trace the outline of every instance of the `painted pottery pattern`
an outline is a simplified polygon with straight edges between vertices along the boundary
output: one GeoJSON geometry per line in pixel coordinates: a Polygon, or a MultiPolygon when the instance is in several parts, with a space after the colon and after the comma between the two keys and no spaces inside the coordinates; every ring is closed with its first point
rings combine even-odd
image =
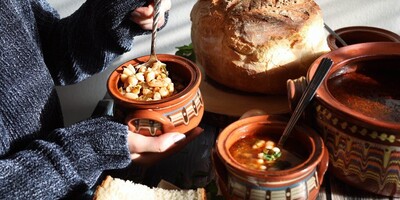
{"type": "Polygon", "coordinates": [[[347,122],[347,121],[335,116],[326,108],[320,105],[316,106],[317,115],[318,119],[322,119],[339,130],[346,133],[351,135],[358,134],[362,137],[366,136],[370,138],[370,139],[377,140],[377,142],[382,142],[387,143],[391,145],[396,142],[400,144],[400,139],[395,137],[395,135],[382,132],[375,130],[371,130],[361,126],[347,122]]]}
{"type": "Polygon", "coordinates": [[[203,104],[202,96],[199,89],[197,93],[192,101],[191,101],[186,105],[180,109],[173,111],[169,113],[166,113],[166,115],[174,125],[175,126],[177,126],[183,124],[187,125],[192,118],[196,116],[198,116],[198,114],[203,104]]]}
{"type": "Polygon", "coordinates": [[[138,132],[147,131],[151,136],[155,136],[161,133],[162,128],[162,124],[154,120],[146,119],[137,119],[133,121],[135,127],[138,132]],[[158,133],[159,131],[160,133],[158,133]]]}
{"type": "MultiPolygon", "coordinates": [[[[171,122],[175,127],[184,124],[184,125],[188,125],[191,119],[198,116],[199,112],[202,108],[204,105],[202,98],[202,96],[200,90],[198,90],[196,94],[192,100],[187,104],[171,112],[163,114],[171,121],[171,122]]],[[[162,131],[162,125],[161,123],[154,120],[146,119],[138,119],[134,120],[134,125],[137,131],[139,132],[143,131],[147,131],[149,132],[151,136],[155,136],[158,132],[162,131]]]]}
{"type": "Polygon", "coordinates": [[[392,144],[400,141],[396,136],[384,133],[374,130],[369,130],[356,124],[352,124],[340,118],[318,103],[316,107],[317,120],[317,124],[321,130],[327,147],[330,154],[330,164],[334,169],[340,173],[337,177],[345,180],[351,184],[369,191],[380,194],[391,195],[395,194],[400,195],[400,147],[392,144]],[[363,140],[361,136],[369,138],[371,140],[363,140]]]}
{"type": "Polygon", "coordinates": [[[318,180],[318,175],[315,169],[310,175],[303,180],[299,181],[292,185],[285,186],[279,187],[263,187],[262,185],[263,183],[258,182],[251,185],[247,184],[236,177],[232,176],[228,176],[228,191],[231,196],[237,197],[244,200],[271,200],[280,199],[284,200],[297,199],[309,199],[310,193],[314,190],[318,192],[320,184],[318,180]]]}

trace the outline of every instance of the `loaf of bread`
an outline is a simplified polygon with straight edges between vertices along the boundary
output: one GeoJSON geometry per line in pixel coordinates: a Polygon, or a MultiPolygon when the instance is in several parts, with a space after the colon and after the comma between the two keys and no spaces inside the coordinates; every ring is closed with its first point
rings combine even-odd
{"type": "Polygon", "coordinates": [[[326,39],[327,34],[324,29],[324,23],[320,7],[312,0],[198,0],[192,9],[191,14],[192,27],[191,36],[197,63],[204,68],[206,75],[220,84],[246,92],[268,94],[286,94],[286,81],[290,78],[298,78],[306,74],[309,67],[314,60],[329,50],[326,39]]]}
{"type": "Polygon", "coordinates": [[[153,188],[127,180],[123,180],[118,178],[114,178],[108,175],[105,180],[96,189],[93,200],[133,200],[131,199],[140,200],[206,200],[206,194],[204,188],[199,188],[195,190],[181,190],[171,189],[153,188]]]}

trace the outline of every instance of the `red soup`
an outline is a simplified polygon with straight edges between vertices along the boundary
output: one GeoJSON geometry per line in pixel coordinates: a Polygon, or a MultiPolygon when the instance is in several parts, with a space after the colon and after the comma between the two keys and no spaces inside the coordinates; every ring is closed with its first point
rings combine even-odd
{"type": "Polygon", "coordinates": [[[384,121],[392,122],[396,123],[400,122],[400,59],[394,59],[376,60],[368,60],[360,62],[356,64],[346,66],[337,74],[331,77],[328,81],[328,88],[333,97],[349,108],[369,117],[384,121]]]}

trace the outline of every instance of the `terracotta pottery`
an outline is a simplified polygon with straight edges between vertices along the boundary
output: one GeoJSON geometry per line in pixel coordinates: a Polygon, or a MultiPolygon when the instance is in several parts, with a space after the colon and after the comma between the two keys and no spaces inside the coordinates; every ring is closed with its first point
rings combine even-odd
{"type": "Polygon", "coordinates": [[[233,157],[229,150],[232,145],[237,141],[242,138],[256,134],[264,134],[268,137],[278,139],[282,133],[287,123],[286,118],[275,116],[261,115],[246,118],[236,121],[225,128],[218,137],[214,154],[212,158],[217,174],[217,182],[225,198],[230,200],[241,199],[314,199],[317,197],[324,174],[327,170],[329,157],[328,152],[324,145],[322,138],[312,130],[304,126],[296,126],[291,135],[285,144],[284,149],[290,152],[295,152],[305,156],[301,163],[286,169],[273,171],[263,171],[251,169],[237,162],[233,157]]]}
{"type": "Polygon", "coordinates": [[[320,60],[324,57],[330,57],[334,62],[332,68],[318,90],[307,115],[310,121],[323,137],[330,154],[330,169],[336,177],[353,186],[377,194],[388,196],[400,197],[400,89],[400,43],[388,42],[376,42],[351,45],[337,49],[320,57],[311,66],[307,76],[303,81],[288,81],[289,98],[292,103],[302,94],[301,89],[312,77],[320,60]]]}
{"type": "Polygon", "coordinates": [[[107,85],[108,91],[114,100],[114,116],[128,125],[130,130],[148,136],[157,136],[167,132],[175,131],[185,133],[198,126],[202,118],[204,111],[204,104],[199,87],[201,79],[201,73],[198,67],[188,59],[178,56],[166,54],[158,54],[157,56],[160,61],[166,64],[169,75],[173,83],[179,82],[185,85],[184,89],[173,95],[159,100],[147,101],[133,100],[125,97],[117,90],[121,86],[120,75],[124,67],[130,64],[135,65],[146,62],[149,58],[149,56],[140,57],[129,61],[123,64],[114,70],[109,77],[107,85]]]}
{"type": "MultiPolygon", "coordinates": [[[[346,27],[335,30],[336,33],[349,45],[361,43],[372,42],[400,42],[400,36],[395,33],[388,30],[383,29],[375,27],[363,26],[349,26],[351,27],[346,27]]],[[[327,42],[330,49],[334,50],[344,46],[330,33],[327,38],[327,42]]]]}

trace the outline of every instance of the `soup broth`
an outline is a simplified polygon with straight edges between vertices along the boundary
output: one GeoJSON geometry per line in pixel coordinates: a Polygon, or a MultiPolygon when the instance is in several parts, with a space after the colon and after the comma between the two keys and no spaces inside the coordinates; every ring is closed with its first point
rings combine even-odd
{"type": "Polygon", "coordinates": [[[272,171],[283,170],[291,168],[305,161],[305,156],[294,154],[285,149],[280,149],[281,155],[276,160],[272,161],[265,160],[260,158],[260,153],[262,154],[265,146],[259,145],[260,141],[271,142],[271,138],[259,134],[245,137],[237,141],[230,147],[229,152],[237,162],[246,167],[253,170],[268,171],[272,171]]]}
{"type": "Polygon", "coordinates": [[[347,107],[367,116],[381,120],[391,122],[400,122],[400,69],[399,67],[400,59],[390,59],[387,61],[382,61],[372,60],[361,62],[356,65],[348,67],[348,72],[333,77],[328,80],[328,86],[329,90],[334,97],[336,99],[347,107]]]}

